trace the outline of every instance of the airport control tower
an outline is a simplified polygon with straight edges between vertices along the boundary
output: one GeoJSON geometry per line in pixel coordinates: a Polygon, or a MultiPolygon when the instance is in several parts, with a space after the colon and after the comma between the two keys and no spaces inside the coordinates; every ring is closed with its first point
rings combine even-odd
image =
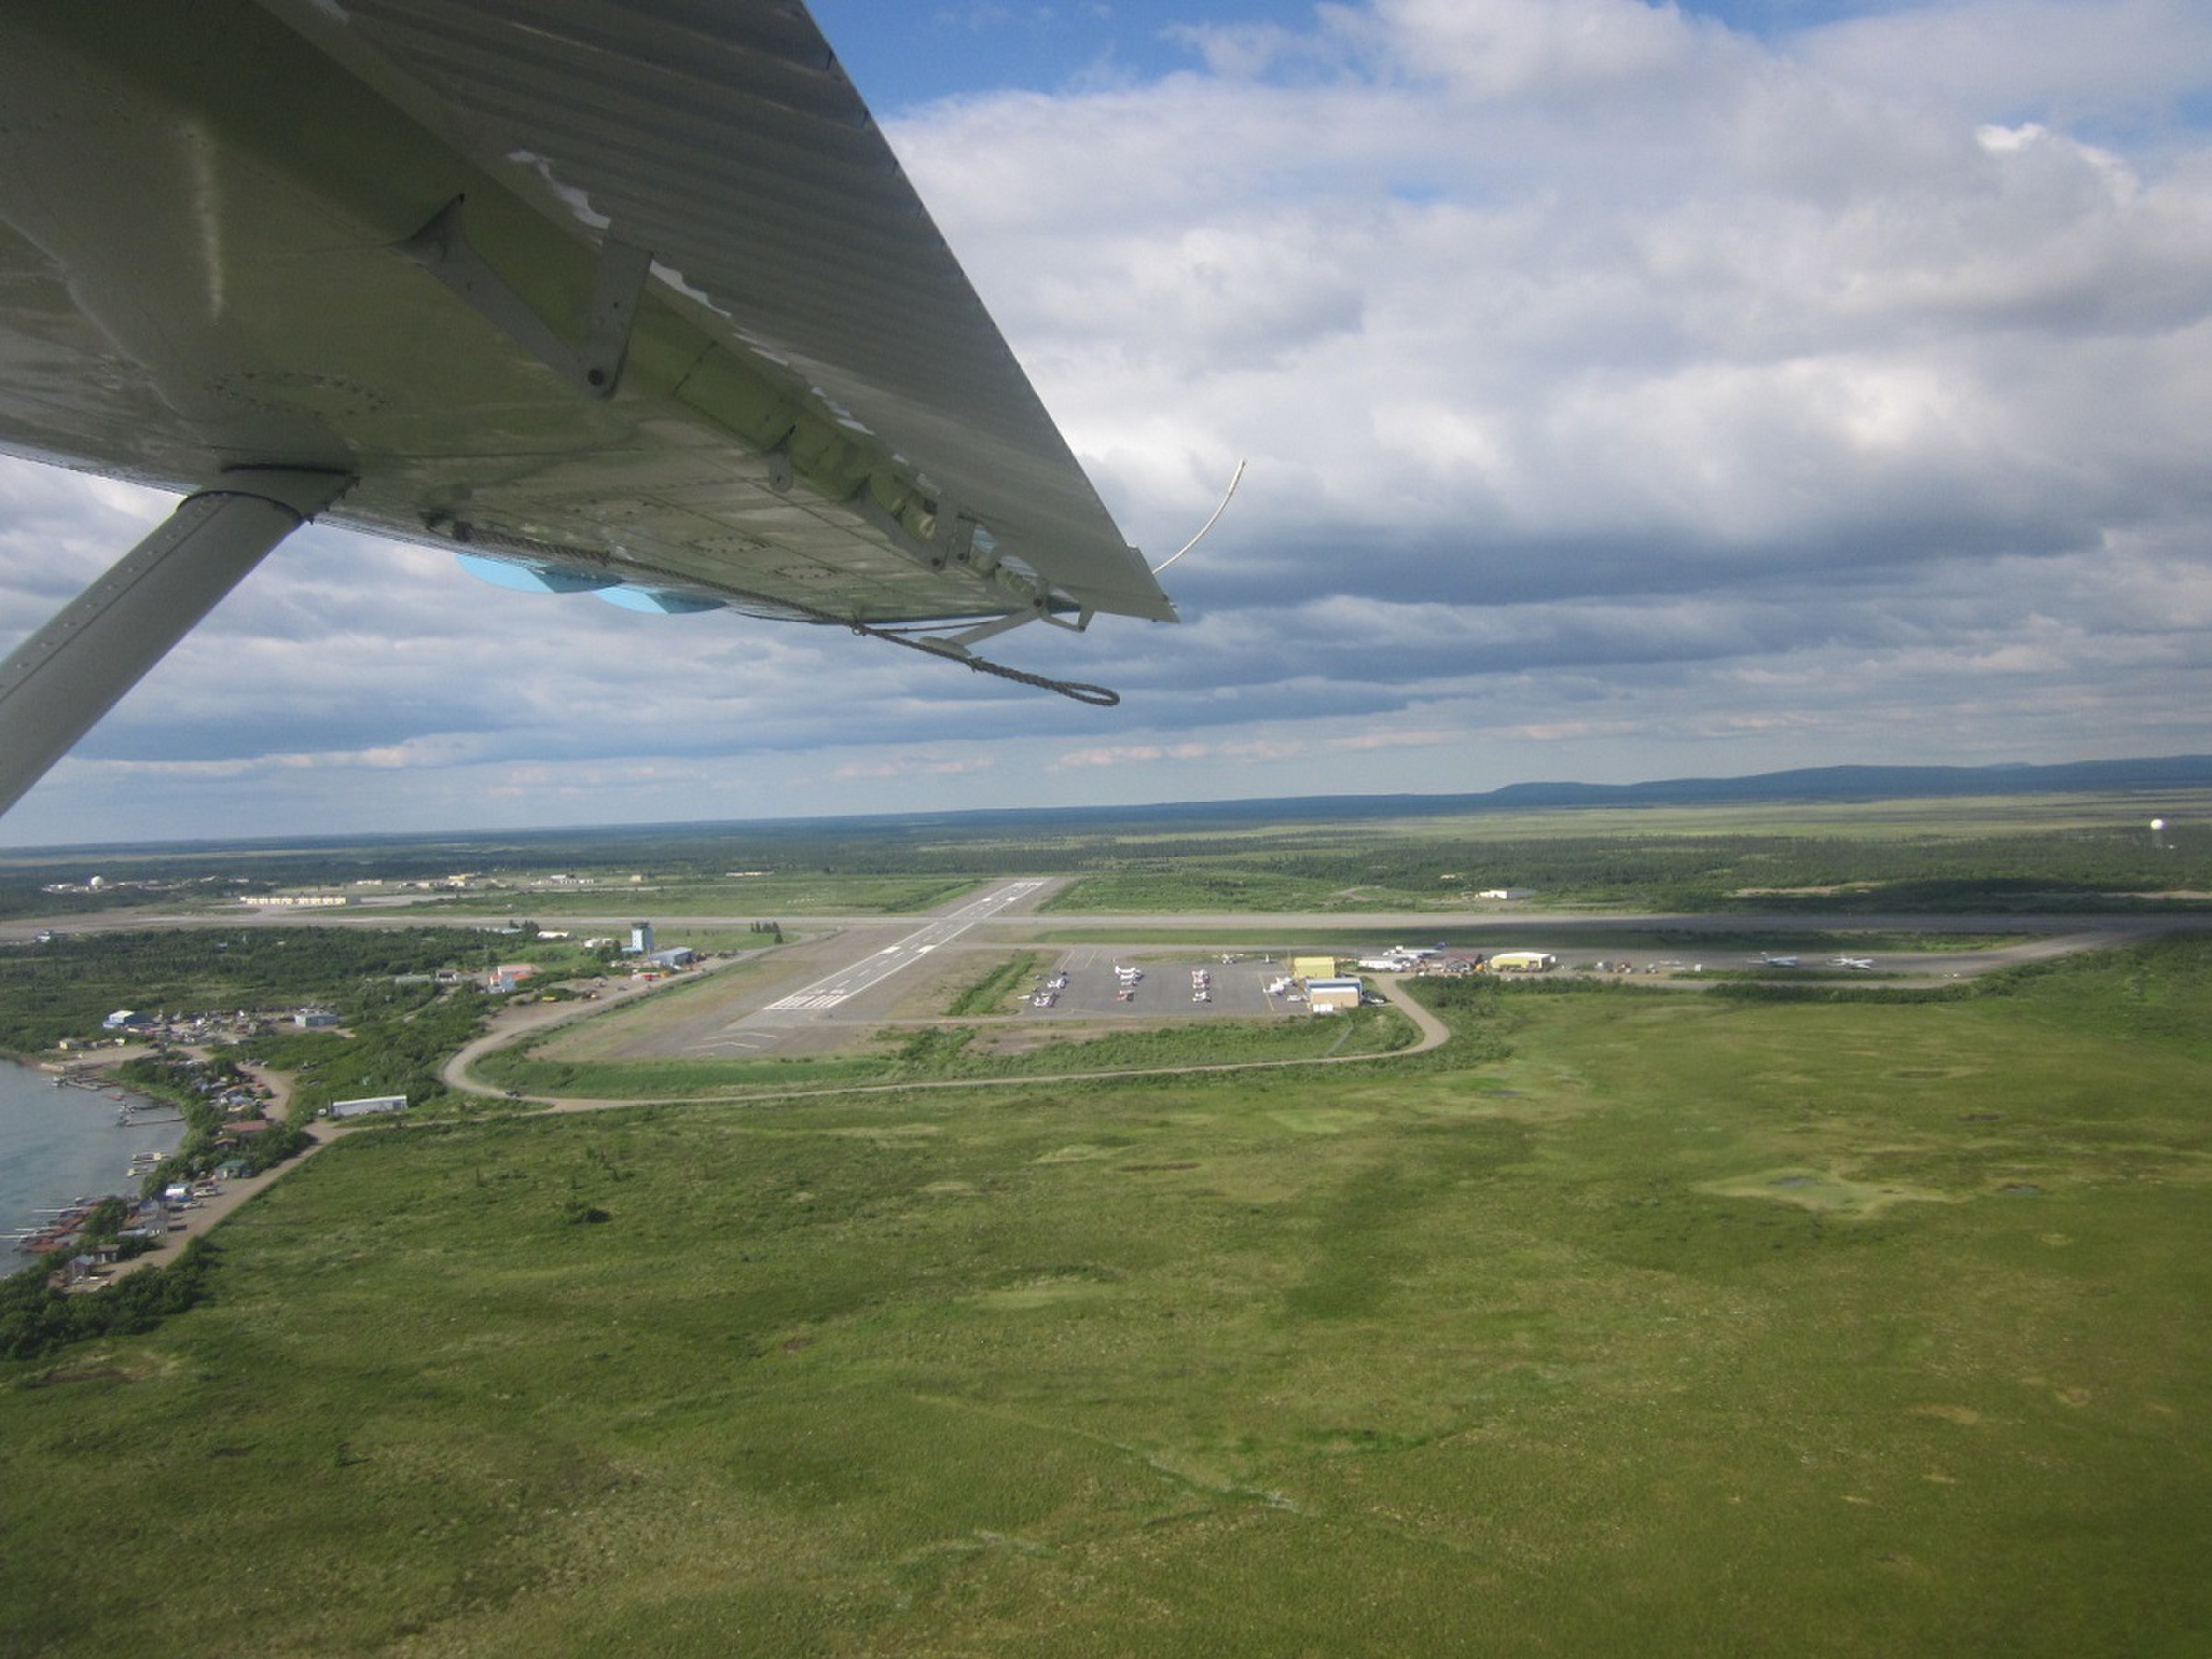
{"type": "Polygon", "coordinates": [[[629,948],[632,953],[650,955],[654,947],[653,925],[649,921],[637,921],[632,927],[629,948]]]}

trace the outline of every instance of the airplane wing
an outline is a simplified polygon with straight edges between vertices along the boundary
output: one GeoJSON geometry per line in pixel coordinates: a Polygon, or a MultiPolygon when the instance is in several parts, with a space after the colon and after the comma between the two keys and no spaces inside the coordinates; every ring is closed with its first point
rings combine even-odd
{"type": "Polygon", "coordinates": [[[794,0],[13,0],[0,13],[0,450],[190,493],[281,472],[329,482],[285,509],[392,537],[453,547],[549,589],[606,588],[643,604],[875,628],[937,624],[947,653],[1025,620],[1084,627],[1095,613],[1176,619],[1143,559],[1124,542],[805,8],[794,0]]]}

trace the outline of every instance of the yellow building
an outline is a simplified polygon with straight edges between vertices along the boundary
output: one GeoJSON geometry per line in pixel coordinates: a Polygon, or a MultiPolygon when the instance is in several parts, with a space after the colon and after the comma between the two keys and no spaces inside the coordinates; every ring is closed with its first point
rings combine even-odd
{"type": "Polygon", "coordinates": [[[1292,976],[1300,980],[1328,979],[1335,977],[1337,971],[1335,958],[1329,956],[1298,956],[1292,958],[1290,967],[1292,976]]]}
{"type": "Polygon", "coordinates": [[[1492,971],[1510,972],[1536,972],[1548,971],[1557,967],[1557,956],[1541,951],[1524,950],[1496,953],[1489,957],[1488,964],[1492,971]]]}

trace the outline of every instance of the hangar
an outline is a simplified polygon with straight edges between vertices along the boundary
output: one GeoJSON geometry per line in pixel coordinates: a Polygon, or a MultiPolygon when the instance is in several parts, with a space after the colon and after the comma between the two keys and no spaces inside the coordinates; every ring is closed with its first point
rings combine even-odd
{"type": "Polygon", "coordinates": [[[1307,988],[1308,1006],[1313,1013],[1329,1013],[1357,1009],[1360,1005],[1363,994],[1362,982],[1356,978],[1326,978],[1309,981],[1307,988]]]}
{"type": "Polygon", "coordinates": [[[1524,950],[1493,953],[1488,959],[1488,967],[1494,972],[1535,972],[1549,971],[1558,966],[1558,959],[1554,954],[1540,951],[1524,950]]]}

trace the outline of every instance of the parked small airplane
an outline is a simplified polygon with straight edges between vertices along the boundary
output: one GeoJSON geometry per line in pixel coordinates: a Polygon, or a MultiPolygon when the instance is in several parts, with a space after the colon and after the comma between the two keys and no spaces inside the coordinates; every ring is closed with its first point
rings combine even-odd
{"type": "Polygon", "coordinates": [[[1832,966],[1853,971],[1871,971],[1876,967],[1875,959],[1845,956],[1839,956],[1833,959],[1832,966]]]}
{"type": "Polygon", "coordinates": [[[1795,955],[1778,956],[1761,953],[1759,959],[1759,965],[1777,968],[1794,969],[1800,966],[1800,958],[1795,955]]]}

